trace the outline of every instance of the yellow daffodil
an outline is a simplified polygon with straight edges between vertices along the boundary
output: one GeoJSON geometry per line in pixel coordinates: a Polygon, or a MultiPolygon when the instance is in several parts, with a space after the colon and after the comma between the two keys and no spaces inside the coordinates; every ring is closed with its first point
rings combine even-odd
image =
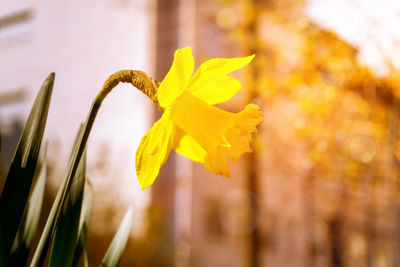
{"type": "Polygon", "coordinates": [[[143,190],[153,183],[159,172],[160,167],[165,163],[172,148],[178,153],[194,161],[203,163],[206,169],[217,175],[230,176],[227,158],[229,157],[236,161],[244,152],[251,152],[250,143],[252,139],[251,134],[257,131],[256,126],[262,121],[261,112],[256,104],[248,104],[240,113],[231,113],[218,108],[212,105],[230,100],[241,87],[240,82],[236,79],[225,75],[248,65],[255,55],[246,57],[226,59],[216,58],[203,63],[193,76],[194,61],[190,47],[176,50],[172,67],[158,88],[158,103],[164,112],[162,116],[142,139],[136,154],[136,169],[140,184],[143,190]]]}

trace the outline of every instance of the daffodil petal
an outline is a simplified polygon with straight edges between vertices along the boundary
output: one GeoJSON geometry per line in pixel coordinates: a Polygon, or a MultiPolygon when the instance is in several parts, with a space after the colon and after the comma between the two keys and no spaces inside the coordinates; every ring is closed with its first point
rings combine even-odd
{"type": "Polygon", "coordinates": [[[225,102],[232,98],[241,88],[241,83],[236,79],[232,77],[227,76],[217,77],[219,78],[201,79],[197,81],[189,90],[193,95],[201,99],[210,105],[214,105],[220,103],[225,102]]]}
{"type": "Polygon", "coordinates": [[[170,120],[170,112],[165,112],[159,121],[158,120],[143,138],[136,153],[136,170],[140,185],[143,190],[151,185],[152,185],[158,174],[161,167],[167,159],[172,146],[172,140],[171,136],[172,130],[172,124],[170,120]]]}
{"type": "Polygon", "coordinates": [[[173,133],[173,148],[177,153],[186,157],[193,161],[201,163],[204,163],[207,153],[205,149],[193,138],[189,135],[184,132],[181,128],[175,125],[174,124],[173,133]]]}
{"type": "Polygon", "coordinates": [[[187,91],[200,98],[211,105],[229,100],[241,87],[240,82],[233,78],[227,77],[226,75],[245,66],[251,62],[255,55],[238,58],[217,58],[209,60],[202,64],[193,76],[188,86],[187,91]]]}
{"type": "Polygon", "coordinates": [[[176,50],[173,63],[169,71],[161,83],[158,90],[158,101],[162,107],[166,107],[171,103],[183,92],[185,88],[188,84],[194,69],[194,60],[192,55],[192,51],[190,47],[180,49],[176,50]]]}
{"type": "Polygon", "coordinates": [[[217,58],[211,59],[203,63],[196,72],[193,77],[194,80],[206,72],[213,72],[217,73],[221,75],[225,75],[241,68],[247,65],[252,61],[255,56],[254,54],[246,57],[230,58],[217,58]]]}

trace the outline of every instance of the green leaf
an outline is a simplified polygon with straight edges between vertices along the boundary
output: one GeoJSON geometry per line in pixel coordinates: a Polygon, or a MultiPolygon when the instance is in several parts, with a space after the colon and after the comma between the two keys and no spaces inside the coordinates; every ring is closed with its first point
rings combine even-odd
{"type": "MultiPolygon", "coordinates": [[[[57,214],[58,210],[61,210],[61,206],[63,202],[62,199],[67,194],[63,194],[66,190],[69,177],[70,176],[66,175],[54,201],[43,231],[38,245],[35,251],[34,255],[30,264],[30,267],[43,266],[50,245],[51,239],[54,235],[59,215],[57,214]]],[[[80,141],[83,133],[84,127],[81,125],[72,150],[67,169],[71,169],[74,163],[73,156],[79,146],[80,141]]]]}
{"type": "Polygon", "coordinates": [[[27,208],[23,216],[22,222],[19,229],[16,237],[14,241],[10,256],[7,262],[7,266],[25,266],[28,258],[30,249],[32,245],[37,229],[40,217],[41,210],[45,188],[46,177],[47,173],[47,166],[46,155],[45,159],[41,168],[38,178],[31,194],[28,201],[27,208]]]}
{"type": "Polygon", "coordinates": [[[88,180],[88,189],[86,193],[85,193],[83,205],[81,214],[79,230],[80,234],[79,235],[79,240],[75,253],[73,262],[71,266],[78,266],[79,259],[83,254],[84,267],[88,267],[88,260],[87,237],[87,227],[89,220],[92,207],[93,199],[93,189],[91,184],[88,180]]]}
{"type": "Polygon", "coordinates": [[[75,253],[73,261],[71,265],[73,267],[78,266],[79,261],[81,256],[83,255],[83,263],[84,267],[88,267],[88,258],[87,239],[87,226],[86,221],[83,225],[83,229],[82,227],[79,237],[79,240],[75,253]]]}
{"type": "Polygon", "coordinates": [[[79,224],[81,216],[82,203],[85,183],[86,161],[85,153],[81,159],[75,176],[62,208],[55,234],[50,260],[50,267],[56,267],[71,266],[74,256],[75,251],[79,238],[79,224]]]}
{"type": "Polygon", "coordinates": [[[121,258],[126,246],[129,236],[131,226],[132,222],[132,207],[127,212],[116,234],[113,239],[111,244],[106,253],[100,266],[107,267],[111,267],[118,266],[120,262],[121,258]]]}
{"type": "Polygon", "coordinates": [[[0,200],[0,236],[0,266],[3,266],[8,257],[22,218],[31,187],[36,167],[39,152],[45,127],[54,82],[55,74],[51,73],[42,86],[34,103],[24,129],[21,136],[9,170],[0,200]]]}
{"type": "Polygon", "coordinates": [[[87,190],[84,196],[84,200],[82,209],[79,227],[79,230],[80,232],[85,222],[86,224],[89,222],[92,208],[93,203],[93,199],[94,191],[93,186],[89,180],[87,180],[87,190]]]}

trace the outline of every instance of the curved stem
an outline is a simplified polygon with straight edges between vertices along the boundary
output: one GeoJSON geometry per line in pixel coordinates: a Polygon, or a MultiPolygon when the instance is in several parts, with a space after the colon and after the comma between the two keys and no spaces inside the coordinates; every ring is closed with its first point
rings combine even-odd
{"type": "Polygon", "coordinates": [[[86,147],[87,141],[89,136],[98,112],[103,101],[110,91],[121,82],[130,83],[149,97],[158,108],[162,111],[162,107],[158,104],[157,95],[158,87],[155,81],[149,76],[145,72],[133,70],[122,70],[111,75],[104,84],[102,89],[93,102],[87,118],[77,142],[78,148],[73,150],[71,160],[72,165],[68,172],[61,198],[61,202],[57,209],[56,213],[55,220],[51,234],[51,239],[53,238],[60,213],[68,192],[69,192],[74,177],[78,168],[79,163],[86,147]]]}
{"type": "Polygon", "coordinates": [[[154,80],[149,76],[145,72],[136,70],[123,70],[116,72],[109,77],[105,82],[102,89],[97,96],[95,100],[100,99],[100,103],[104,99],[113,88],[121,82],[130,83],[142,92],[151,99],[154,104],[162,111],[162,107],[159,105],[157,95],[158,89],[160,82],[154,80]]]}
{"type": "MultiPolygon", "coordinates": [[[[83,133],[81,138],[78,143],[80,147],[76,150],[73,151],[77,153],[75,153],[72,158],[73,162],[72,168],[68,172],[69,180],[64,192],[68,192],[70,187],[72,183],[72,177],[74,177],[79,163],[85,149],[89,135],[98,112],[102,103],[105,98],[112,90],[115,87],[121,82],[130,83],[142,92],[147,95],[158,108],[162,111],[162,107],[159,104],[157,98],[157,93],[158,87],[152,78],[144,72],[135,70],[121,70],[111,75],[105,82],[102,89],[96,97],[92,105],[84,127],[83,133]]],[[[65,197],[65,194],[63,194],[63,201],[65,197]]]]}
{"type": "MultiPolygon", "coordinates": [[[[83,133],[81,138],[78,143],[80,147],[76,150],[76,155],[73,156],[74,163],[70,171],[69,176],[74,177],[79,163],[85,149],[88,138],[99,109],[102,103],[105,98],[112,90],[115,87],[121,82],[130,83],[142,92],[148,96],[157,107],[161,110],[162,109],[158,102],[157,97],[157,93],[158,87],[155,81],[143,71],[131,70],[121,70],[111,75],[105,82],[102,89],[96,97],[92,105],[84,127],[83,133]]],[[[70,180],[67,187],[66,190],[68,192],[71,182],[70,180]]]]}

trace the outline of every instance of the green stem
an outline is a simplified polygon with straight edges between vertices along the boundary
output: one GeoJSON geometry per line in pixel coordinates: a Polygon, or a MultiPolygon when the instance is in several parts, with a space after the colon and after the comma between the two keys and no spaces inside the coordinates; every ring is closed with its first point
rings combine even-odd
{"type": "Polygon", "coordinates": [[[157,86],[153,79],[145,73],[141,71],[127,70],[122,70],[111,75],[104,84],[103,88],[96,97],[92,105],[84,127],[83,134],[79,143],[79,147],[72,159],[73,161],[73,165],[68,174],[68,182],[62,196],[62,201],[56,218],[57,219],[66,197],[66,192],[69,192],[72,182],[72,177],[74,177],[85,148],[92,128],[99,109],[103,101],[110,91],[121,82],[130,83],[145,94],[161,109],[157,99],[157,86]]]}

